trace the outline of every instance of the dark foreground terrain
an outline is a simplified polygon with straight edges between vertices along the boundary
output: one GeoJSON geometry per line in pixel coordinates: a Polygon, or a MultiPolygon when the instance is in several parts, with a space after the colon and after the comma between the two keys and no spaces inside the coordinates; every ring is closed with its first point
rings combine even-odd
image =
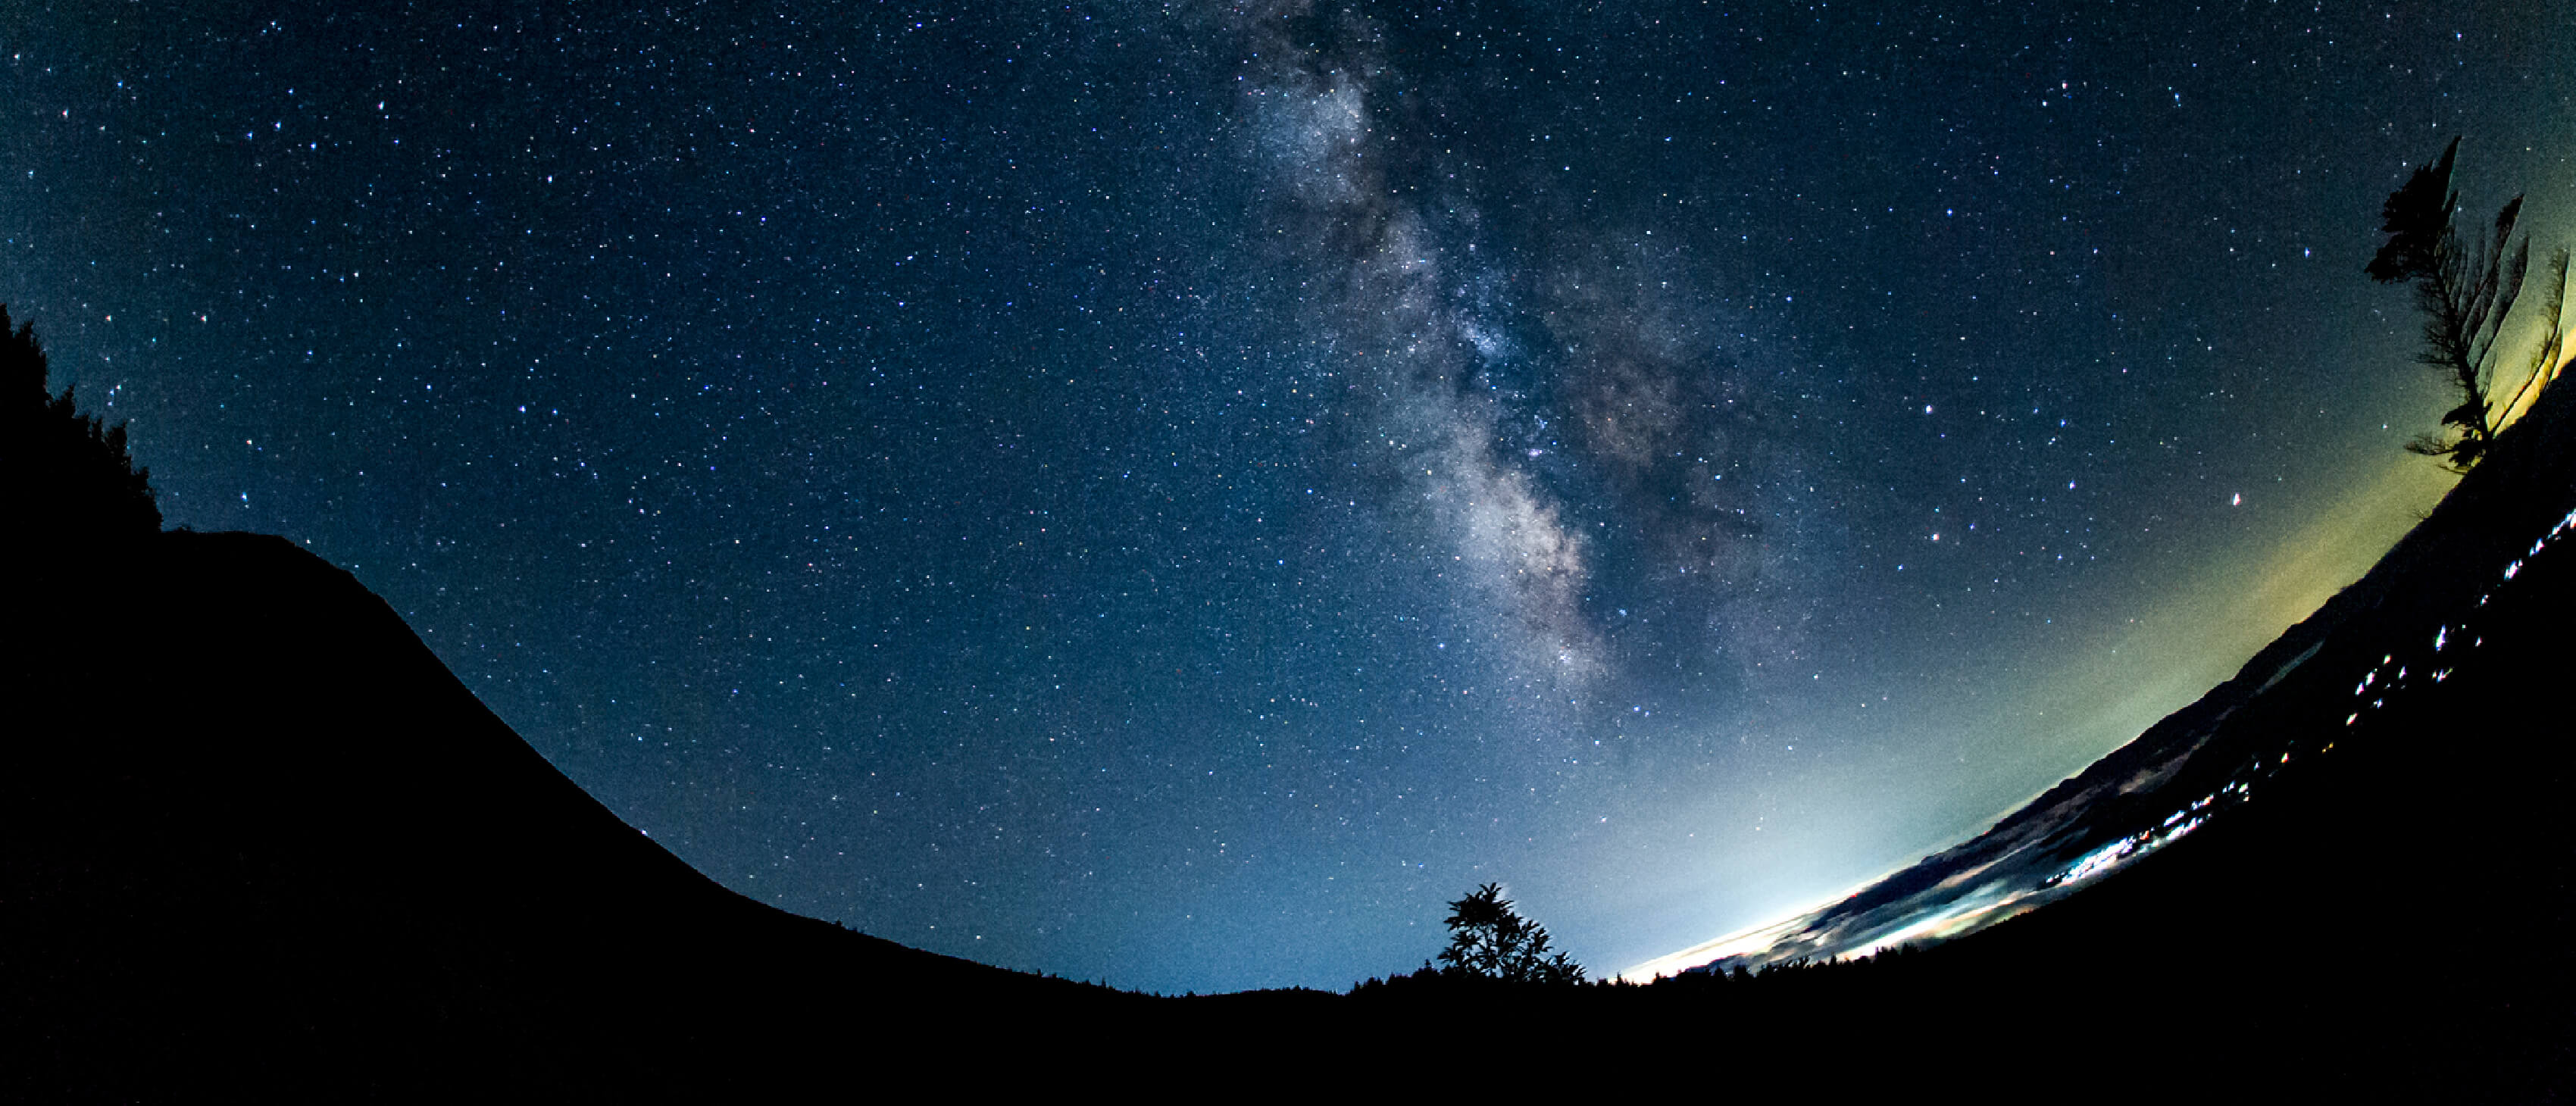
{"type": "Polygon", "coordinates": [[[67,566],[13,596],[9,693],[13,719],[0,779],[0,980],[0,1040],[10,1052],[0,1090],[82,1088],[110,1097],[183,1087],[390,1089],[502,1079],[518,1087],[658,1084],[745,1064],[764,1072],[828,1057],[772,1050],[831,1031],[843,1047],[994,1031],[1002,1012],[1147,1002],[1095,987],[1011,973],[908,949],[772,909],[717,886],[620,821],[554,770],[472,696],[383,603],[342,572],[274,537],[174,532],[67,566]],[[973,1010],[980,1029],[945,1021],[973,1010]]]}
{"type": "Polygon", "coordinates": [[[1738,978],[1693,975],[1655,985],[1528,991],[1410,978],[1342,997],[1306,991],[1166,1000],[971,965],[785,914],[720,888],[614,817],[547,764],[471,696],[386,605],[342,572],[274,537],[180,532],[68,545],[29,541],[11,553],[9,730],[0,753],[0,1100],[852,1096],[927,1075],[941,1088],[1352,1089],[1378,1079],[1702,1088],[1822,1097],[1960,1090],[2099,1097],[2177,1090],[2228,1101],[2265,1091],[2333,1101],[2549,1101],[2576,1089],[2576,974],[2572,970],[2576,734],[2566,706],[2576,661],[2576,529],[2544,542],[2576,503],[2576,420],[2554,394],[2372,579],[2340,602],[2308,660],[2228,731],[2291,757],[2222,818],[2047,908],[1931,950],[1738,978]]]}

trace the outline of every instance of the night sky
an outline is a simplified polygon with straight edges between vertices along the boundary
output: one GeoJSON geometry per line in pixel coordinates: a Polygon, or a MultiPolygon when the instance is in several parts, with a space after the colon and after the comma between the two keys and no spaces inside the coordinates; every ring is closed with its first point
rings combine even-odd
{"type": "Polygon", "coordinates": [[[1494,880],[1598,975],[1809,905],[1965,835],[2189,701],[2373,560],[2449,480],[2399,447],[2450,405],[2415,353],[2411,299],[2364,277],[2385,193],[2458,134],[2465,210],[2481,218],[2519,189],[2541,249],[2576,239],[2576,8],[2562,3],[1893,5],[1156,3],[889,5],[217,5],[0,2],[0,295],[91,409],[127,421],[171,525],[283,533],[358,575],[535,748],[619,815],[732,889],[907,944],[1004,965],[1165,991],[1346,985],[1433,957],[1447,900],[1494,880]]]}

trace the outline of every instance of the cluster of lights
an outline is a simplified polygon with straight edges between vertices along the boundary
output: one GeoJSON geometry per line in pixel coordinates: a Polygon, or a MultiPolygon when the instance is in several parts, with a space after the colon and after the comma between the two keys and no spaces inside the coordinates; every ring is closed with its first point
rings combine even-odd
{"type": "Polygon", "coordinates": [[[2222,796],[2233,792],[2240,800],[2251,793],[2243,782],[2229,784],[2218,792],[2203,797],[2169,815],[2158,827],[2121,838],[2083,857],[2067,870],[2042,884],[2050,887],[2077,882],[2105,872],[2125,861],[2148,853],[2188,834],[2207,821],[2210,807],[2222,796]]]}
{"type": "MultiPolygon", "coordinates": [[[[2551,541],[2560,537],[2572,529],[2576,529],[2576,509],[2571,509],[2568,513],[2532,545],[2525,556],[2535,556],[2545,548],[2551,541]]],[[[2505,573],[2508,579],[2517,571],[2521,561],[2517,560],[2505,573]]]]}
{"type": "MultiPolygon", "coordinates": [[[[2028,908],[2048,892],[2098,877],[2195,831],[2226,805],[2251,802],[2252,782],[2288,763],[2292,754],[2285,750],[2272,762],[2267,754],[2257,756],[2235,780],[2169,814],[2154,827],[2120,837],[2091,851],[2031,891],[1997,893],[1992,887],[1975,901],[1954,903],[1876,940],[1853,955],[1863,956],[1916,939],[1950,937],[2028,908]]],[[[2408,655],[2415,663],[2401,663],[2395,653],[2384,654],[2354,685],[2354,696],[2362,701],[2347,719],[2347,726],[2356,725],[2365,712],[2383,709],[2409,681],[2427,675],[2438,684],[2455,672],[2443,661],[2458,659],[2451,649],[2483,647],[2483,637],[2471,632],[2468,616],[2439,625],[2431,637],[2430,656],[2408,655]]],[[[2576,510],[2571,510],[2521,556],[2502,568],[2501,583],[2515,582],[2532,558],[2561,536],[2576,530],[2576,510]]],[[[1736,935],[1737,949],[1715,960],[1746,956],[1776,947],[1783,933],[1817,917],[1811,914],[1765,932],[1736,935]]],[[[2486,608],[2495,593],[2491,590],[2478,596],[2472,608],[2486,608]]],[[[2332,752],[2336,745],[2330,741],[2316,752],[2332,752]]]]}
{"type": "MultiPolygon", "coordinates": [[[[2359,705],[2346,721],[2346,726],[2355,726],[2364,712],[2384,708],[2387,698],[2407,679],[2409,672],[2407,666],[2395,663],[2394,654],[2383,656],[2382,661],[2366,674],[2355,689],[2354,696],[2370,700],[2359,705]]],[[[2435,634],[2435,650],[2443,649],[2452,628],[2446,624],[2435,634]]],[[[2445,669],[2436,676],[2437,680],[2447,677],[2449,670],[2445,669]]]]}
{"type": "MultiPolygon", "coordinates": [[[[2365,675],[2355,690],[2355,697],[2371,700],[2347,716],[2346,726],[2355,726],[2365,712],[2384,707],[2387,696],[2407,675],[2407,668],[2400,664],[2377,696],[2371,694],[2393,661],[2393,656],[2384,656],[2381,664],[2365,675]]],[[[2552,542],[2576,528],[2576,510],[2571,510],[2532,544],[2523,556],[2512,560],[2501,570],[2499,583],[2515,581],[2530,559],[2546,549],[2552,542]]],[[[2465,633],[2467,627],[2445,624],[2437,629],[2432,642],[2433,653],[2440,654],[2454,642],[2454,631],[2465,633]]],[[[2431,672],[2431,678],[2437,683],[2445,681],[2455,670],[2450,667],[2440,667],[2431,672]]],[[[2480,608],[2487,606],[2494,594],[2489,591],[2479,595],[2474,606],[2480,608]]],[[[2468,643],[2472,649],[2483,645],[2483,636],[2471,636],[2468,643]]]]}
{"type": "MultiPolygon", "coordinates": [[[[2054,887],[2101,875],[2129,860],[2142,856],[2200,827],[2214,812],[2210,808],[2221,798],[2250,802],[2250,782],[2241,778],[2169,815],[2159,826],[2117,839],[2083,856],[2063,872],[2043,882],[2043,886],[2054,887]]],[[[2354,688],[2354,698],[2363,700],[2347,718],[2346,726],[2356,726],[2365,713],[2385,708],[2389,699],[2410,679],[2410,666],[2400,662],[2392,652],[2366,672],[2354,688]]],[[[2521,557],[2511,561],[2501,571],[2501,582],[2515,581],[2530,560],[2552,542],[2576,529],[2576,510],[2570,510],[2521,557]]],[[[2469,634],[2465,622],[2439,625],[2431,640],[2432,652],[2438,656],[2465,638],[2469,648],[2483,646],[2483,636],[2469,634]]],[[[2444,682],[2455,670],[2450,666],[2434,667],[2429,674],[2434,683],[2444,682]]],[[[2484,608],[2494,593],[2480,594],[2474,606],[2484,608]]],[[[2278,764],[2287,764],[2291,756],[2284,751],[2278,764]]]]}

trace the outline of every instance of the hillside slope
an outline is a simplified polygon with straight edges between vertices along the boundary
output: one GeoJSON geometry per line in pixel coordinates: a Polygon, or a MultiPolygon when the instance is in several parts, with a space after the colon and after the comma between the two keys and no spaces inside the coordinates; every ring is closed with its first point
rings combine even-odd
{"type": "Polygon", "coordinates": [[[2576,781],[2576,719],[2567,691],[2576,615],[2576,390],[2553,389],[2497,441],[2493,453],[2371,571],[2256,656],[2239,675],[1979,836],[1781,930],[1772,946],[1717,966],[1842,955],[1968,903],[2004,903],[1999,924],[1892,962],[1796,973],[1736,997],[1774,1023],[1839,1002],[1874,1011],[1882,1025],[1910,1027],[1874,1043],[1962,1056],[2030,1050],[2139,1079],[2138,1064],[2171,1082],[2255,1078],[2283,1089],[2377,1101],[2560,1101],[2576,1088],[2576,843],[2565,824],[2576,781]],[[2012,1024],[2016,1044],[1986,1033],[2012,1024]]]}
{"type": "Polygon", "coordinates": [[[956,1035],[943,1021],[971,1009],[1087,1010],[1149,1000],[934,956],[776,910],[721,888],[619,820],[543,760],[467,691],[385,604],[343,572],[275,537],[175,532],[64,556],[20,550],[11,630],[20,643],[5,677],[13,718],[0,763],[0,1039],[0,1098],[75,1090],[116,1098],[183,1086],[391,1092],[502,1078],[521,1086],[669,1086],[773,1049],[826,1039],[844,1059],[899,1053],[956,1035]]]}
{"type": "MultiPolygon", "coordinates": [[[[1545,1058],[1544,1079],[1572,1082],[1598,1064],[1682,1066],[1722,1043],[1735,1087],[1807,1091],[1981,1080],[1995,1071],[2182,1087],[2247,1084],[2366,1100],[2541,1101],[2576,1089],[2575,842],[2563,827],[2576,761],[2564,689],[2576,592],[2576,393],[2552,394],[2387,562],[2265,652],[2237,679],[2054,795],[2066,819],[2020,814],[1997,825],[2049,865],[2069,863],[2074,846],[2030,827],[2085,824],[2116,835],[2158,825],[2175,800],[2250,781],[2206,825],[2103,875],[2070,881],[2054,903],[1929,951],[1851,967],[1541,994],[1427,982],[1347,997],[1298,992],[1162,1001],[941,958],[784,913],[724,890],[622,823],[521,742],[355,579],[275,537],[186,533],[8,553],[16,649],[4,663],[11,718],[0,760],[0,1098],[447,1098],[508,1087],[514,1097],[746,1097],[746,1088],[861,1090],[899,1068],[990,1086],[1242,1071],[1450,1073],[1435,1057],[1485,1055],[1502,1025],[1545,1058]],[[1877,1064],[1868,1078],[1816,1059],[1823,1047],[1877,1064]]],[[[1846,912],[1886,911],[1943,880],[1914,878],[1846,912]]]]}

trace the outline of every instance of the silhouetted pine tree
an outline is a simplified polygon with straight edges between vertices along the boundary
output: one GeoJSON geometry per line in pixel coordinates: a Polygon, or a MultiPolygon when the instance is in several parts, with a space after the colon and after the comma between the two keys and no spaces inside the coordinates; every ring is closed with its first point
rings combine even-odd
{"type": "Polygon", "coordinates": [[[33,552],[27,547],[82,548],[122,542],[157,532],[162,524],[146,469],[135,467],[127,450],[125,425],[105,426],[100,418],[79,413],[71,387],[56,396],[49,391],[47,359],[29,324],[13,326],[5,305],[0,305],[0,469],[8,500],[0,509],[19,536],[19,553],[33,552]]]}
{"type": "Polygon", "coordinates": [[[2386,197],[2382,229],[2389,237],[2365,270],[2375,281],[2412,285],[2423,319],[2424,348],[2417,359],[2446,378],[2461,401],[2441,418],[2443,431],[2418,436],[2406,448],[2442,460],[2463,473],[2484,457],[2497,431],[2523,395],[2566,366],[2553,363],[2565,345],[2561,316],[2568,266],[2567,250],[2554,254],[2543,337],[2523,387],[2500,406],[2487,398],[2496,381],[2495,354],[2506,323],[2523,289],[2529,262],[2530,239],[2513,237],[2524,198],[2517,195],[2501,208],[2488,235],[2461,232],[2456,223],[2459,195],[2450,185],[2459,142],[2455,138],[2436,161],[2417,168],[2406,183],[2386,197]]]}

